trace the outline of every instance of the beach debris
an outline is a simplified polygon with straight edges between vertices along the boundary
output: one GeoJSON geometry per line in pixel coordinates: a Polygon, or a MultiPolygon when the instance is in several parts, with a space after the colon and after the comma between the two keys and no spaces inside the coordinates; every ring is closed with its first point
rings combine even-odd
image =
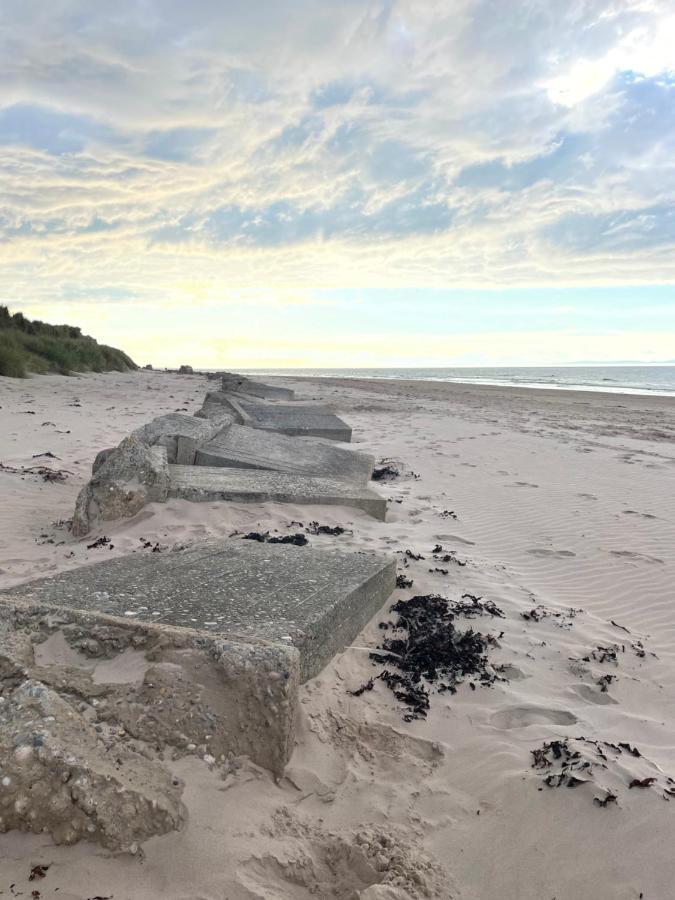
{"type": "Polygon", "coordinates": [[[412,587],[413,583],[413,579],[408,578],[403,574],[398,574],[396,578],[396,587],[399,588],[406,589],[412,587]]]}
{"type": "Polygon", "coordinates": [[[34,881],[45,877],[50,867],[50,864],[37,864],[31,868],[28,879],[30,881],[34,881]]]}
{"type": "Polygon", "coordinates": [[[502,609],[495,604],[493,600],[485,600],[481,597],[468,593],[464,593],[460,601],[450,601],[452,605],[452,610],[455,615],[459,615],[470,618],[486,614],[499,618],[505,618],[505,614],[502,609]]]}
{"type": "Polygon", "coordinates": [[[67,470],[53,469],[44,466],[16,467],[7,465],[0,462],[0,470],[12,474],[17,474],[21,476],[29,475],[41,477],[43,481],[51,483],[62,483],[66,481],[68,476],[74,474],[67,470]]]}
{"type": "Polygon", "coordinates": [[[389,481],[399,477],[400,473],[398,469],[390,465],[385,465],[374,468],[371,476],[371,480],[376,481],[389,481]]]}
{"type": "Polygon", "coordinates": [[[400,554],[403,554],[405,558],[415,561],[420,561],[426,559],[422,554],[416,553],[409,549],[404,550],[406,551],[396,551],[400,554]]]}
{"type": "Polygon", "coordinates": [[[609,804],[618,802],[619,791],[624,779],[626,763],[617,764],[625,756],[641,761],[642,769],[646,766],[657,771],[657,775],[642,775],[629,779],[628,788],[646,789],[661,784],[664,800],[675,795],[675,780],[665,775],[634,746],[627,742],[613,742],[582,737],[557,739],[546,742],[530,751],[532,758],[531,767],[546,773],[542,779],[545,785],[552,788],[565,787],[575,788],[585,783],[602,788],[604,796],[593,798],[594,804],[606,808],[609,804]],[[615,783],[609,788],[598,784],[598,776],[612,779],[615,783]]]}
{"type": "Polygon", "coordinates": [[[306,546],[309,542],[305,535],[298,533],[290,535],[276,536],[270,536],[270,532],[250,532],[242,536],[242,540],[250,540],[262,543],[279,544],[292,544],[298,546],[306,546]]]}
{"type": "Polygon", "coordinates": [[[563,611],[551,609],[543,605],[539,604],[531,609],[520,613],[521,617],[527,621],[536,623],[546,618],[552,618],[556,620],[556,624],[562,628],[571,628],[573,625],[573,621],[577,614],[582,613],[584,609],[576,608],[569,608],[563,611]]]}
{"type": "Polygon", "coordinates": [[[450,510],[444,509],[438,514],[442,518],[451,518],[457,521],[458,517],[454,510],[450,510]]]}
{"type": "Polygon", "coordinates": [[[599,686],[602,693],[607,693],[610,684],[615,680],[616,680],[616,676],[611,674],[605,674],[600,677],[596,683],[599,686]]]}
{"type": "Polygon", "coordinates": [[[445,551],[441,544],[436,544],[432,550],[432,554],[435,559],[440,562],[445,563],[451,562],[461,567],[466,566],[466,561],[460,560],[455,551],[445,551]]]}
{"type": "Polygon", "coordinates": [[[37,454],[33,454],[32,459],[40,458],[61,459],[50,451],[45,452],[37,454]]]}
{"type": "Polygon", "coordinates": [[[90,544],[87,545],[87,549],[97,549],[108,546],[110,550],[115,548],[111,541],[108,537],[103,535],[98,538],[90,544]]]}
{"type": "MultiPolygon", "coordinates": [[[[455,613],[451,604],[446,598],[434,594],[417,596],[395,603],[390,610],[399,616],[396,622],[381,623],[392,632],[369,656],[373,663],[386,666],[376,677],[384,682],[406,708],[403,718],[407,721],[425,718],[430,707],[429,685],[434,685],[439,693],[447,692],[455,693],[459,684],[469,678],[483,686],[490,686],[498,680],[507,680],[499,676],[488,660],[488,649],[497,646],[497,641],[491,634],[484,635],[470,628],[462,632],[454,626],[455,613]]],[[[367,681],[354,695],[358,696],[372,688],[367,681]]]]}
{"type": "Polygon", "coordinates": [[[321,525],[316,521],[311,521],[305,529],[307,533],[314,535],[321,535],[338,536],[347,533],[353,533],[352,531],[341,526],[335,526],[321,525]]]}

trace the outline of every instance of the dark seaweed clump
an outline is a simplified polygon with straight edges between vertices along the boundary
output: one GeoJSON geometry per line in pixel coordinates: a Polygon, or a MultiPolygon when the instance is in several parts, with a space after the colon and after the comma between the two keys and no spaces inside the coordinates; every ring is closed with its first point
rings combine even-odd
{"type": "MultiPolygon", "coordinates": [[[[406,708],[403,718],[407,721],[426,718],[430,705],[429,684],[434,684],[439,692],[456,692],[457,685],[468,677],[474,680],[470,684],[474,689],[476,682],[484,686],[492,685],[499,677],[488,663],[488,650],[498,643],[492,635],[484,635],[470,628],[463,631],[454,626],[455,612],[446,599],[438,595],[424,595],[396,602],[390,609],[399,616],[396,622],[381,623],[381,629],[392,632],[370,656],[372,661],[385,667],[376,677],[384,682],[406,708]]],[[[352,693],[359,696],[374,686],[374,677],[352,693]]]]}
{"type": "Polygon", "coordinates": [[[399,477],[400,473],[398,469],[390,465],[384,465],[373,469],[371,480],[376,481],[388,481],[399,477]]]}
{"type": "Polygon", "coordinates": [[[242,536],[242,540],[251,540],[263,543],[278,544],[292,544],[298,546],[304,546],[309,543],[306,536],[299,533],[290,535],[276,536],[270,536],[269,532],[262,533],[258,532],[251,532],[242,536]]]}

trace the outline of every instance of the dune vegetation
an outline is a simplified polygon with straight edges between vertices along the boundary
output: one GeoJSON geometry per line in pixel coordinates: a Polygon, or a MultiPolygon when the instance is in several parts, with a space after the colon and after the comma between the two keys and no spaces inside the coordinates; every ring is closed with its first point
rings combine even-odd
{"type": "Polygon", "coordinates": [[[11,314],[6,306],[0,306],[0,375],[18,378],[27,377],[29,373],[57,373],[65,375],[81,372],[123,371],[138,368],[132,359],[122,351],[112,347],[100,344],[94,338],[82,334],[80,328],[66,325],[51,325],[38,320],[29,320],[20,312],[11,314]]]}

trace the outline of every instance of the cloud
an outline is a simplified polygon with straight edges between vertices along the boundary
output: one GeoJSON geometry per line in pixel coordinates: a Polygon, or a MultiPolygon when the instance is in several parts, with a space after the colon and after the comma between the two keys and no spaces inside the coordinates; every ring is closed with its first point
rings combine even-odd
{"type": "Polygon", "coordinates": [[[0,14],[0,301],[41,303],[68,295],[74,286],[101,308],[130,297],[147,304],[196,303],[195,283],[207,283],[209,297],[248,296],[263,286],[276,296],[335,287],[477,288],[650,283],[675,281],[675,168],[675,81],[672,52],[673,18],[669,0],[513,1],[505,16],[503,0],[344,0],[317,5],[313,0],[266,0],[248,5],[229,0],[119,0],[112,8],[77,0],[5,0],[0,14]],[[122,294],[105,294],[110,284],[122,294]]]}

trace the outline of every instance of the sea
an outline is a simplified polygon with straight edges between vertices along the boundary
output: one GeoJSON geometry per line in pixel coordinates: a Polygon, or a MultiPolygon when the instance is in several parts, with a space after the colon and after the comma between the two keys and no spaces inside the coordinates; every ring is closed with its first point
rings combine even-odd
{"type": "Polygon", "coordinates": [[[551,389],[646,395],[675,396],[675,364],[669,365],[572,365],[560,367],[486,367],[392,368],[263,368],[240,370],[248,375],[262,376],[267,375],[416,380],[526,387],[534,389],[551,389]]]}

